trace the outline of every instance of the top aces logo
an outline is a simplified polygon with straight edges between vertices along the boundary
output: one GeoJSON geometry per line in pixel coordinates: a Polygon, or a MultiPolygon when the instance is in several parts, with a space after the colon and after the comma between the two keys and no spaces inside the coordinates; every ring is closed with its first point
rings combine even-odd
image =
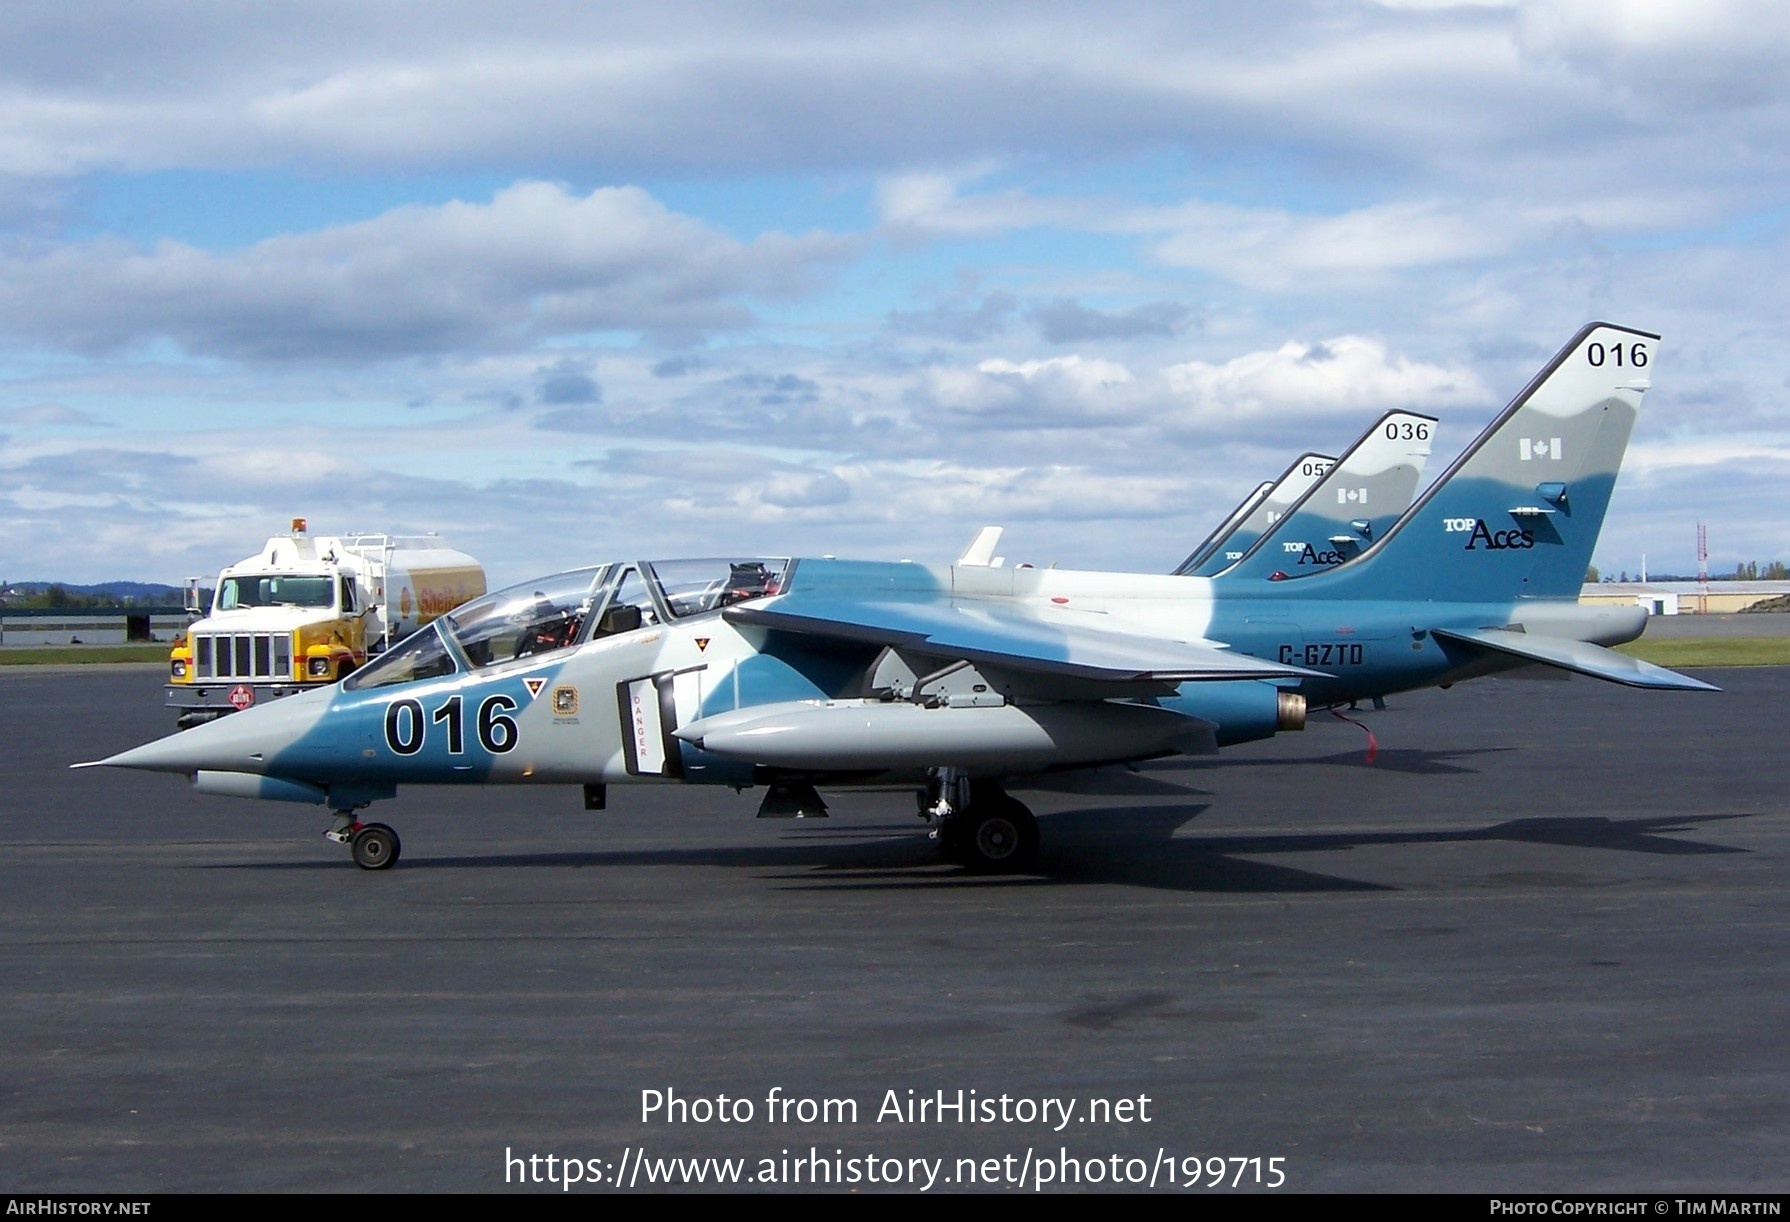
{"type": "Polygon", "coordinates": [[[1482,519],[1468,518],[1444,518],[1445,533],[1466,533],[1470,535],[1463,549],[1469,551],[1486,550],[1527,550],[1533,548],[1535,542],[1533,532],[1525,529],[1491,530],[1482,519]]]}

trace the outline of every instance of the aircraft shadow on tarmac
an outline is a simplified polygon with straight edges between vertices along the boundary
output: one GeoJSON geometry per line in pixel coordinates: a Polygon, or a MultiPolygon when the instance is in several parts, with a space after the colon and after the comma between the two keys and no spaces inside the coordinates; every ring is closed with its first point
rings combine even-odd
{"type": "MultiPolygon", "coordinates": [[[[1371,769],[1415,776],[1476,775],[1481,770],[1468,763],[1477,757],[1495,755],[1519,750],[1513,747],[1463,748],[1435,751],[1412,748],[1381,748],[1370,758],[1365,746],[1358,747],[1324,756],[1300,758],[1293,766],[1302,767],[1334,766],[1371,769]]],[[[1220,756],[1201,763],[1202,768],[1220,769],[1287,768],[1290,762],[1281,758],[1245,758],[1220,756]]]]}
{"type": "MultiPolygon", "coordinates": [[[[942,862],[924,830],[905,823],[882,823],[831,829],[819,822],[791,826],[772,844],[405,858],[398,868],[407,871],[471,869],[701,867],[763,871],[792,890],[926,889],[1119,884],[1194,893],[1395,892],[1399,887],[1253,859],[1284,854],[1346,852],[1358,849],[1499,842],[1674,856],[1742,853],[1748,850],[1670,838],[1668,834],[1694,832],[1713,823],[1753,817],[1748,814],[1683,815],[1618,819],[1595,816],[1530,817],[1478,827],[1438,830],[1176,835],[1209,807],[1205,802],[1171,805],[1090,808],[1055,812],[1041,818],[1047,842],[1034,873],[1003,876],[975,874],[942,862]]],[[[348,869],[346,861],[209,864],[195,868],[291,871],[348,869]]]]}
{"type": "Polygon", "coordinates": [[[1284,833],[1175,836],[1182,820],[1175,811],[1117,811],[1110,809],[1060,812],[1047,822],[1055,851],[1042,865],[1054,882],[1118,882],[1193,891],[1254,892],[1393,890],[1397,887],[1251,859],[1284,854],[1349,852],[1357,849],[1500,842],[1666,855],[1728,854],[1746,850],[1668,838],[1664,833],[1696,831],[1704,823],[1746,816],[1657,817],[1614,820],[1595,816],[1536,817],[1506,821],[1479,828],[1438,830],[1284,833]],[[1110,834],[1116,820],[1125,829],[1118,837],[1110,834]]]}
{"type": "Polygon", "coordinates": [[[1303,757],[1293,763],[1283,758],[1202,757],[1196,764],[1180,759],[1147,762],[1137,765],[1047,774],[1011,787],[1017,792],[1046,792],[1071,795],[1081,794],[1111,797],[1209,797],[1213,792],[1188,783],[1204,772],[1237,769],[1339,766],[1417,776],[1477,775],[1480,770],[1457,761],[1517,750],[1511,747],[1482,747],[1434,751],[1411,748],[1380,749],[1370,761],[1364,747],[1318,757],[1303,757]]]}
{"type": "MultiPolygon", "coordinates": [[[[1595,816],[1540,817],[1506,821],[1481,828],[1398,832],[1333,832],[1244,835],[1180,836],[1175,834],[1208,807],[1191,805],[1061,811],[1040,819],[1047,839],[1034,881],[1055,885],[1122,884],[1190,892],[1265,893],[1328,891],[1396,891],[1397,887],[1251,859],[1281,854],[1339,852],[1367,848],[1491,842],[1506,842],[1669,855],[1730,854],[1747,850],[1667,838],[1665,833],[1694,831],[1705,824],[1749,815],[1676,816],[1614,820],[1595,816]]],[[[874,874],[834,856],[830,879],[805,879],[807,889],[983,882],[974,875],[927,875],[925,879],[874,874]]]]}

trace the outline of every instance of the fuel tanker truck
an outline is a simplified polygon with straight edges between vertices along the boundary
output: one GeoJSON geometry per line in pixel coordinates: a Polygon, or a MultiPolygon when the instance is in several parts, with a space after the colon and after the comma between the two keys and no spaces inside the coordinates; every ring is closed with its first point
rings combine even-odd
{"type": "Polygon", "coordinates": [[[165,705],[181,710],[176,724],[186,728],[265,701],[333,684],[439,615],[486,592],[485,572],[475,558],[444,546],[437,537],[378,534],[311,536],[305,519],[294,518],[289,534],[269,538],[261,552],[220,571],[208,615],[200,604],[197,578],[188,584],[188,612],[201,615],[172,649],[165,705]]]}

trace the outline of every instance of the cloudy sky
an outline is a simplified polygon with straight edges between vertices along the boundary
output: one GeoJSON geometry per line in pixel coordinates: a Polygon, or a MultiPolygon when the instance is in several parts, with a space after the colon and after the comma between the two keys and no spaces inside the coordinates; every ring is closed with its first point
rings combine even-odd
{"type": "Polygon", "coordinates": [[[296,514],[320,530],[433,530],[482,559],[498,583],[611,557],[748,552],[952,559],[981,524],[1004,523],[1011,559],[1166,571],[1252,486],[1307,448],[1337,452],[1387,408],[1440,415],[1437,472],[1582,322],[1602,318],[1666,336],[1597,560],[1607,570],[1694,571],[1696,522],[1709,524],[1712,569],[1789,556],[1790,7],[1772,0],[1311,0],[1305,3],[516,3],[128,3],[0,7],[0,579],[181,581],[249,553],[296,514]]]}

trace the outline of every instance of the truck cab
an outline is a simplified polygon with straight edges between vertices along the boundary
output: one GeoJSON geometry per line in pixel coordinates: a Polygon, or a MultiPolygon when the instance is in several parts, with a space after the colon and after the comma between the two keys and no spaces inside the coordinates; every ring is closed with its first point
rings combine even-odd
{"type": "Polygon", "coordinates": [[[270,538],[260,553],[220,571],[211,603],[196,620],[171,652],[166,704],[182,710],[178,722],[183,728],[271,699],[338,682],[386,647],[454,606],[485,593],[484,571],[470,556],[442,547],[434,536],[404,537],[385,535],[310,536],[305,519],[294,519],[290,534],[270,538]]]}

